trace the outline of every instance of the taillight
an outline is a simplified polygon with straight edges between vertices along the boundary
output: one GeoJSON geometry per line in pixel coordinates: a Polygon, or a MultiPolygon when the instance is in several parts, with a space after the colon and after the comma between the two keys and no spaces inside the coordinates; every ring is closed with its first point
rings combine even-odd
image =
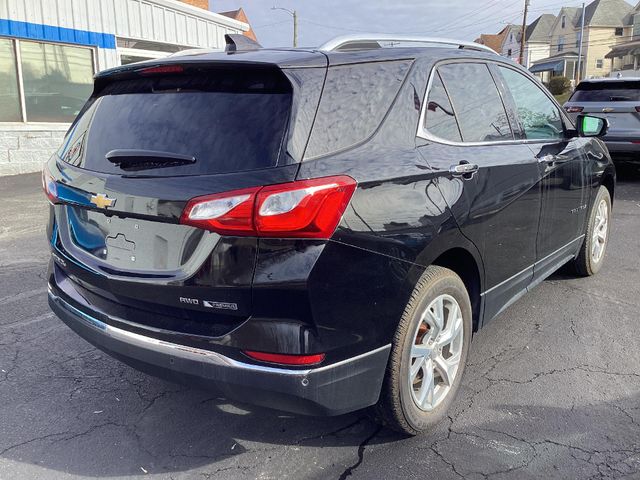
{"type": "Polygon", "coordinates": [[[144,68],[136,71],[140,75],[150,75],[167,74],[184,73],[184,68],[179,65],[164,65],[162,66],[157,66],[144,68]]]}
{"type": "Polygon", "coordinates": [[[54,204],[58,202],[57,184],[48,169],[45,164],[42,173],[42,184],[43,190],[49,201],[54,204]]]}
{"type": "Polygon", "coordinates": [[[318,364],[325,359],[325,354],[301,355],[278,354],[252,351],[243,351],[246,355],[253,359],[265,362],[284,365],[293,365],[297,366],[318,364]]]}
{"type": "Polygon", "coordinates": [[[569,106],[565,108],[568,113],[579,113],[583,111],[584,109],[584,107],[578,106],[569,106]]]}
{"type": "Polygon", "coordinates": [[[349,177],[343,176],[297,181],[284,184],[265,187],[259,191],[257,196],[255,216],[256,229],[259,236],[267,236],[305,238],[330,238],[334,232],[350,200],[356,187],[356,181],[349,177]]]}
{"type": "Polygon", "coordinates": [[[227,235],[242,235],[251,236],[255,235],[255,228],[253,218],[253,213],[256,194],[261,187],[252,188],[217,194],[197,197],[189,201],[182,214],[180,222],[227,235]]]}
{"type": "Polygon", "coordinates": [[[355,190],[357,183],[349,176],[337,176],[308,180],[304,180],[269,186],[239,190],[195,198],[189,201],[181,217],[181,223],[191,225],[229,235],[286,238],[308,238],[327,239],[332,236],[355,190]]]}

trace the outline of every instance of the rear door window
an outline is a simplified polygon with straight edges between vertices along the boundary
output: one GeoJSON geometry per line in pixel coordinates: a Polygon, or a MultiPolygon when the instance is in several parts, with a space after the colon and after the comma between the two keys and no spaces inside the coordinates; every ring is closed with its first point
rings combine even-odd
{"type": "Polygon", "coordinates": [[[496,85],[486,64],[476,63],[456,63],[440,66],[438,70],[449,96],[459,124],[463,142],[480,142],[512,140],[514,138],[504,106],[496,85]]]}
{"type": "Polygon", "coordinates": [[[584,82],[578,85],[576,90],[570,99],[571,102],[611,102],[640,101],[640,81],[609,81],[607,82],[584,82]]]}
{"type": "Polygon", "coordinates": [[[161,176],[215,174],[275,167],[282,146],[290,114],[292,98],[291,85],[280,71],[237,71],[214,71],[198,75],[180,75],[152,78],[138,78],[113,82],[104,88],[82,113],[59,152],[59,156],[65,161],[91,171],[118,174],[137,174],[161,176]],[[125,169],[119,156],[127,153],[128,165],[140,168],[125,169]],[[194,161],[183,161],[187,157],[194,161]]]}
{"type": "Polygon", "coordinates": [[[506,67],[498,67],[501,74],[513,98],[519,119],[527,139],[535,140],[556,139],[564,137],[564,126],[560,111],[544,92],[531,80],[520,73],[506,67]]]}
{"type": "Polygon", "coordinates": [[[457,120],[452,106],[439,74],[435,72],[427,101],[427,110],[425,120],[425,128],[432,134],[440,138],[445,140],[461,142],[462,140],[457,120]]]}

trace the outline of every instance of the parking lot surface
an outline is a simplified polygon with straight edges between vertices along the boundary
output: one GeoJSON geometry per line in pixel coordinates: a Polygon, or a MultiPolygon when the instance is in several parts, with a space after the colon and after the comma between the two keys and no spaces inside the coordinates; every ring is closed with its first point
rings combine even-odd
{"type": "Polygon", "coordinates": [[[0,178],[0,479],[63,479],[93,477],[200,479],[256,478],[261,479],[467,478],[471,479],[584,478],[640,478],[640,170],[627,167],[619,174],[610,244],[604,268],[597,276],[585,279],[559,272],[511,307],[475,336],[460,394],[447,420],[429,434],[407,439],[376,425],[362,412],[334,418],[305,418],[230,403],[214,394],[172,384],[144,375],[115,361],[79,338],[50,312],[46,300],[46,266],[49,256],[44,230],[47,209],[37,175],[0,178]]]}

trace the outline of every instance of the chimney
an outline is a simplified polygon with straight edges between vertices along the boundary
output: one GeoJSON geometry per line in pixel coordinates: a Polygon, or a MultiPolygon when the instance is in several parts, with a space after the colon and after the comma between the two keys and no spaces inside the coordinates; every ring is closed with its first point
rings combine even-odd
{"type": "Polygon", "coordinates": [[[190,5],[201,8],[207,10],[209,10],[209,0],[180,0],[184,3],[190,4],[190,5]]]}

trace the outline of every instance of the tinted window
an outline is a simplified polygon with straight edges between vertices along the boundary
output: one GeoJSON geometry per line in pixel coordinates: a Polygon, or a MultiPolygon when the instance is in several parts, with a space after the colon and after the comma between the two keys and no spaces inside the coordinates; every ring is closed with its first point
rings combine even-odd
{"type": "Polygon", "coordinates": [[[511,69],[499,67],[507,87],[511,93],[515,103],[518,115],[527,139],[547,139],[562,138],[564,134],[564,125],[558,108],[534,82],[523,75],[511,69]]]}
{"type": "Polygon", "coordinates": [[[462,136],[464,142],[477,142],[507,140],[513,139],[512,133],[506,113],[496,86],[487,66],[483,64],[460,63],[447,65],[440,67],[439,72],[449,95],[458,120],[462,136]]]}
{"type": "Polygon", "coordinates": [[[305,155],[306,158],[316,157],[351,147],[369,138],[380,124],[396,96],[411,65],[411,61],[394,61],[329,67],[325,84],[312,133],[305,155]]]}
{"type": "Polygon", "coordinates": [[[116,82],[107,86],[83,113],[72,129],[70,138],[64,142],[59,154],[63,160],[90,170],[108,173],[130,174],[106,159],[106,154],[113,150],[132,150],[159,151],[196,158],[196,163],[152,168],[152,160],[140,174],[149,175],[190,175],[233,172],[270,167],[276,164],[288,121],[291,107],[291,86],[281,73],[240,71],[235,73],[215,72],[196,77],[182,75],[164,78],[145,78],[116,82]]]}
{"type": "Polygon", "coordinates": [[[443,139],[458,142],[462,140],[456,117],[440,77],[436,71],[428,98],[427,111],[425,121],[425,128],[432,134],[443,139]]]}
{"type": "Polygon", "coordinates": [[[576,90],[570,99],[573,102],[605,102],[628,101],[640,101],[640,81],[611,81],[609,82],[584,82],[578,85],[576,90]]]}

